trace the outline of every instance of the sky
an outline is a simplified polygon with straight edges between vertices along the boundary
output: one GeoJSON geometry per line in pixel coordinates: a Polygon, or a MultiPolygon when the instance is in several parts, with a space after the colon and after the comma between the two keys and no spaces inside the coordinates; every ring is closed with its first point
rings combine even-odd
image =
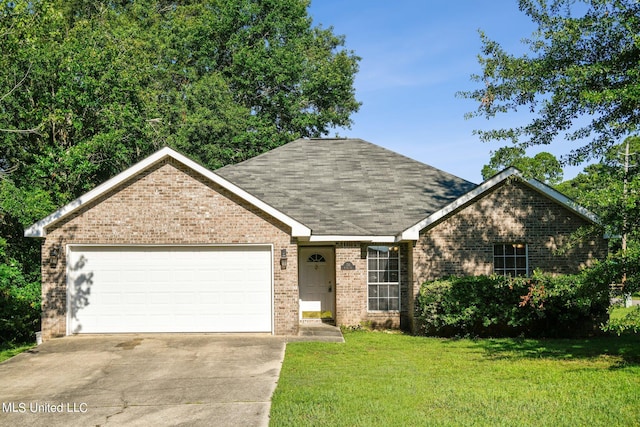
{"type": "MultiPolygon", "coordinates": [[[[519,11],[516,0],[311,0],[309,12],[314,24],[334,28],[334,34],[346,36],[345,48],[354,51],[361,59],[355,83],[356,99],[362,103],[359,111],[352,116],[354,123],[350,129],[335,129],[328,136],[360,138],[443,170],[475,183],[482,182],[481,169],[490,160],[490,152],[504,146],[506,142],[482,143],[472,130],[505,127],[519,118],[509,113],[490,120],[480,117],[465,120],[464,114],[477,109],[476,102],[456,96],[456,92],[475,89],[479,83],[471,81],[471,75],[481,73],[478,57],[481,47],[479,30],[484,31],[488,37],[500,43],[507,52],[521,54],[528,51],[521,39],[531,36],[536,27],[524,13],[519,11]]],[[[575,148],[562,139],[548,146],[527,151],[528,155],[547,150],[559,157],[575,148]]],[[[564,179],[570,179],[583,169],[582,167],[565,167],[564,179]]]]}

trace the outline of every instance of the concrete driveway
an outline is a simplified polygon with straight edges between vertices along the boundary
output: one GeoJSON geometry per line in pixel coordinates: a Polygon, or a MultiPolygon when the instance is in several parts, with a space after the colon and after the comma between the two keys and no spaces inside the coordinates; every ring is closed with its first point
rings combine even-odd
{"type": "Polygon", "coordinates": [[[278,380],[285,349],[285,338],[259,334],[138,334],[132,335],[99,335],[67,337],[50,341],[0,364],[0,425],[25,426],[55,426],[168,425],[267,426],[270,407],[270,399],[278,380]]]}

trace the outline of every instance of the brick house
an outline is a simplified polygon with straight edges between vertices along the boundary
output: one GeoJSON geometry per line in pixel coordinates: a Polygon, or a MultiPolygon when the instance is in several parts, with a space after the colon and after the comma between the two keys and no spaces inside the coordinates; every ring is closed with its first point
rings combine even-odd
{"type": "Polygon", "coordinates": [[[574,231],[597,220],[592,214],[541,182],[525,179],[512,167],[478,185],[359,139],[299,139],[249,160],[213,171],[166,147],[28,228],[24,235],[42,239],[42,331],[44,339],[78,333],[169,332],[266,332],[280,335],[295,334],[301,321],[332,321],[341,326],[364,323],[412,329],[414,297],[423,281],[452,274],[528,274],[535,268],[556,273],[571,273],[607,252],[604,238],[583,241],[561,256],[555,254],[574,231]]]}

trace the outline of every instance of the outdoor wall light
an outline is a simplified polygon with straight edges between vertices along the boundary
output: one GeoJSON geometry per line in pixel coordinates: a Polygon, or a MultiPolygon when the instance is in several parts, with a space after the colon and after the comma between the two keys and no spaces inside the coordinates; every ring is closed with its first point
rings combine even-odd
{"type": "Polygon", "coordinates": [[[287,251],[286,249],[282,249],[281,251],[281,255],[280,262],[281,269],[286,269],[287,267],[287,251]]]}
{"type": "Polygon", "coordinates": [[[58,246],[54,246],[50,249],[49,258],[49,263],[50,267],[56,267],[60,253],[60,247],[58,246]]]}

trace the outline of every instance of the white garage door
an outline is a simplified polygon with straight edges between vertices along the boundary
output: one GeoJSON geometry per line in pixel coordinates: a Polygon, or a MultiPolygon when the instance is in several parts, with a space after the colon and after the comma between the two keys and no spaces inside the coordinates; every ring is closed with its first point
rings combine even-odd
{"type": "Polygon", "coordinates": [[[240,245],[224,247],[138,247],[80,246],[70,247],[67,267],[68,333],[179,332],[271,332],[272,283],[271,266],[271,247],[240,245]]]}

